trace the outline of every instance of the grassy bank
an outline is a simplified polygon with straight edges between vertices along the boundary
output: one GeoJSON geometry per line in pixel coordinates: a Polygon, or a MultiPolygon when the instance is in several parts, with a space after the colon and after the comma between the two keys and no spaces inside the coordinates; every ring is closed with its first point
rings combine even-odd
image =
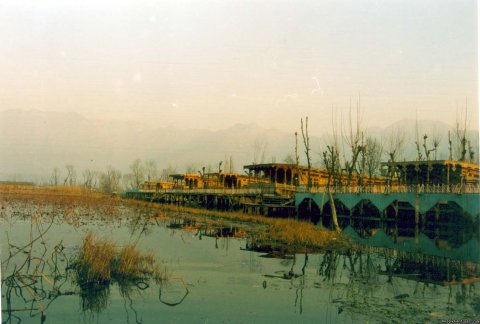
{"type": "Polygon", "coordinates": [[[14,200],[27,201],[36,204],[47,204],[60,205],[66,208],[73,209],[79,207],[85,207],[98,210],[103,215],[114,218],[119,216],[118,207],[122,205],[153,211],[144,214],[160,218],[196,218],[207,220],[212,226],[221,225],[225,222],[234,222],[249,225],[248,235],[256,244],[287,245],[296,250],[310,250],[341,249],[346,247],[348,243],[341,234],[313,224],[309,222],[275,218],[245,214],[241,212],[226,212],[179,206],[162,204],[126,199],[120,199],[119,197],[106,195],[80,187],[45,187],[0,185],[0,200],[14,200]]]}

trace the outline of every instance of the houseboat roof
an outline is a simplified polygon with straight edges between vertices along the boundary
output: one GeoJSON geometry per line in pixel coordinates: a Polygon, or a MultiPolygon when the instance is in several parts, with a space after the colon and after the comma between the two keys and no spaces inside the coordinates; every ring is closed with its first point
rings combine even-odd
{"type": "MultiPolygon", "coordinates": [[[[308,168],[307,166],[299,165],[297,166],[296,164],[292,163],[263,163],[261,164],[256,164],[246,165],[245,164],[244,169],[254,170],[258,170],[272,168],[276,168],[293,169],[297,168],[297,167],[302,170],[307,170],[308,168]]],[[[320,169],[312,167],[311,170],[314,170],[321,171],[320,169]]]]}
{"type": "Polygon", "coordinates": [[[412,161],[390,162],[382,162],[381,165],[384,166],[392,166],[396,165],[396,166],[419,165],[455,165],[455,166],[459,165],[463,168],[465,168],[480,169],[480,165],[478,164],[464,161],[444,160],[424,160],[420,161],[412,161]]]}

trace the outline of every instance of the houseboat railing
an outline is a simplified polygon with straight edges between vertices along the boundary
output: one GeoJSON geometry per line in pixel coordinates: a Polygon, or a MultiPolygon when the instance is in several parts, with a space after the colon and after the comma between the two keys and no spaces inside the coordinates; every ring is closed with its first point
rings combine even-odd
{"type": "MultiPolygon", "coordinates": [[[[431,193],[480,194],[480,185],[475,185],[471,184],[463,185],[458,184],[456,185],[396,185],[390,186],[386,185],[348,186],[331,186],[329,190],[333,193],[376,193],[380,194],[397,193],[431,193]]],[[[140,190],[143,192],[150,192],[160,194],[187,194],[240,195],[253,195],[274,194],[289,195],[295,192],[323,193],[328,191],[326,186],[315,187],[308,189],[304,187],[297,187],[289,185],[280,184],[270,185],[254,188],[244,188],[240,189],[232,188],[183,188],[140,190]]]]}
{"type": "Polygon", "coordinates": [[[230,195],[256,195],[263,194],[274,193],[274,188],[248,188],[244,189],[222,188],[176,188],[174,189],[170,189],[148,190],[142,190],[142,192],[150,192],[160,194],[164,193],[165,194],[206,194],[223,195],[221,194],[230,195]]]}
{"type": "MultiPolygon", "coordinates": [[[[458,194],[469,193],[473,193],[480,194],[480,185],[471,185],[473,184],[463,185],[458,184],[456,185],[398,185],[390,186],[386,185],[358,186],[346,186],[330,187],[330,191],[333,193],[381,193],[385,194],[392,193],[454,193],[458,194]]],[[[299,187],[298,192],[322,193],[327,192],[327,186],[322,187],[317,187],[308,189],[299,187]]]]}

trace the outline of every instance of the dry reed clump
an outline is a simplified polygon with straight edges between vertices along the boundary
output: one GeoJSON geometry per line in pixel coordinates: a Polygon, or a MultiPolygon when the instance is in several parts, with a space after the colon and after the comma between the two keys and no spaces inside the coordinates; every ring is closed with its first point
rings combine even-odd
{"type": "Polygon", "coordinates": [[[261,244],[286,245],[290,248],[297,250],[302,249],[314,250],[337,249],[343,249],[348,248],[349,244],[348,240],[338,232],[322,227],[317,226],[309,222],[290,219],[278,219],[262,216],[250,215],[240,212],[229,212],[215,211],[198,208],[160,204],[149,202],[133,200],[127,200],[130,205],[154,208],[160,208],[165,212],[175,212],[177,217],[190,217],[193,215],[203,217],[207,219],[226,219],[239,222],[260,225],[262,229],[253,235],[255,243],[261,244]]]}
{"type": "Polygon", "coordinates": [[[134,282],[138,280],[154,279],[161,281],[165,279],[165,274],[161,272],[160,267],[156,262],[152,254],[142,254],[134,245],[128,245],[119,251],[115,245],[111,242],[106,240],[96,239],[92,233],[88,233],[84,239],[83,245],[73,265],[76,275],[77,282],[82,286],[88,286],[99,287],[103,285],[108,285],[111,281],[124,282],[129,281],[134,282]]]}
{"type": "Polygon", "coordinates": [[[348,242],[340,233],[316,226],[312,223],[300,221],[284,219],[277,220],[273,220],[268,227],[258,234],[256,239],[256,243],[260,243],[285,244],[292,248],[299,249],[330,249],[334,248],[338,249],[347,247],[348,242]]]}

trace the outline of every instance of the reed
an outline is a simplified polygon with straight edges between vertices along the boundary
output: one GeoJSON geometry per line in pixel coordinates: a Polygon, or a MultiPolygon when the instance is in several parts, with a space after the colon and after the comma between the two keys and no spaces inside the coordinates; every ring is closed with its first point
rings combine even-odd
{"type": "Polygon", "coordinates": [[[64,218],[71,223],[79,223],[76,206],[89,208],[91,214],[95,214],[105,219],[113,219],[119,216],[118,207],[122,205],[143,208],[156,211],[154,218],[158,219],[172,217],[183,218],[195,216],[203,218],[205,222],[217,223],[220,219],[247,224],[260,225],[250,234],[256,239],[260,238],[280,244],[286,244],[294,246],[313,247],[321,249],[343,247],[347,241],[339,234],[334,231],[319,227],[307,222],[303,222],[290,219],[282,219],[246,214],[242,212],[226,212],[189,207],[161,204],[109,196],[77,186],[69,186],[47,187],[0,185],[0,200],[22,200],[41,205],[49,204],[62,207],[64,218]]]}
{"type": "Polygon", "coordinates": [[[105,240],[96,240],[93,234],[89,231],[83,241],[83,245],[74,264],[74,269],[76,270],[78,281],[81,283],[86,283],[94,285],[99,285],[107,283],[112,279],[112,266],[114,262],[116,252],[116,248],[114,244],[105,240]]]}
{"type": "Polygon", "coordinates": [[[250,237],[258,244],[288,245],[290,248],[298,251],[303,249],[314,250],[339,249],[347,249],[350,245],[349,241],[340,233],[320,226],[317,226],[310,222],[291,219],[277,218],[247,214],[240,212],[225,212],[189,207],[169,205],[133,200],[125,200],[130,204],[136,206],[142,206],[148,208],[161,209],[164,213],[173,215],[176,217],[192,217],[192,215],[216,222],[219,220],[226,220],[243,223],[259,225],[254,231],[250,230],[250,237]]]}
{"type": "Polygon", "coordinates": [[[106,285],[113,281],[120,282],[134,282],[138,280],[154,279],[162,281],[166,279],[165,273],[162,273],[160,267],[152,254],[147,254],[141,253],[134,245],[128,245],[121,249],[118,249],[115,244],[107,240],[97,239],[90,231],[84,238],[83,245],[73,264],[73,268],[76,273],[76,281],[81,286],[89,286],[98,287],[106,285]]]}
{"type": "Polygon", "coordinates": [[[279,220],[274,220],[264,232],[263,237],[259,236],[263,240],[281,244],[286,244],[292,247],[299,249],[303,248],[308,249],[314,249],[318,248],[323,249],[342,249],[348,247],[348,242],[341,234],[323,227],[319,227],[309,222],[292,220],[290,219],[283,219],[279,220]]]}

